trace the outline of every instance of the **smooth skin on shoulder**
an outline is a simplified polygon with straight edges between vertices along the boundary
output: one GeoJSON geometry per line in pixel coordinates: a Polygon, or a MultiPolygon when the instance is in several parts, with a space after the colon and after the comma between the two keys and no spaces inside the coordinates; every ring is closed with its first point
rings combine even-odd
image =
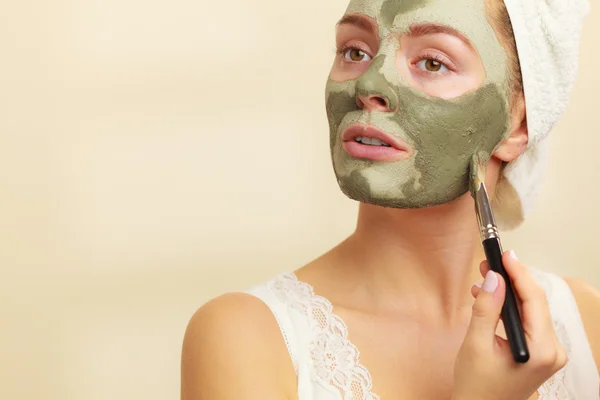
{"type": "Polygon", "coordinates": [[[181,400],[226,400],[230,399],[265,400],[296,399],[296,378],[294,369],[277,323],[268,307],[260,300],[248,294],[240,293],[229,293],[216,298],[205,304],[192,316],[185,333],[182,351],[181,378],[181,400]]]}

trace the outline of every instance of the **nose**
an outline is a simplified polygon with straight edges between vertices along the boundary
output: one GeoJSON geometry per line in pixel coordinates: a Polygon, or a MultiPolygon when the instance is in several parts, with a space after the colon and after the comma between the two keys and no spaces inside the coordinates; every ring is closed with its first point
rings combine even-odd
{"type": "Polygon", "coordinates": [[[370,95],[357,95],[356,100],[358,107],[366,111],[372,111],[389,112],[393,111],[388,97],[384,95],[380,94],[372,94],[370,95]]]}
{"type": "Polygon", "coordinates": [[[357,79],[355,88],[356,90],[356,102],[358,107],[366,111],[393,112],[397,110],[399,101],[398,96],[391,84],[380,71],[385,61],[385,56],[378,56],[372,62],[366,71],[357,79]]]}

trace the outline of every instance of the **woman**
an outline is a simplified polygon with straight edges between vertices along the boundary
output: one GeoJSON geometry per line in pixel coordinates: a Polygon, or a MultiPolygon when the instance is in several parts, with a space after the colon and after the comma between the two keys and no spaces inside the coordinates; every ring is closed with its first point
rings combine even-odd
{"type": "Polygon", "coordinates": [[[336,31],[338,51],[326,88],[333,166],[342,192],[360,202],[356,231],[338,246],[295,272],[284,274],[247,292],[227,294],[209,302],[194,315],[187,329],[182,356],[182,399],[452,399],[456,400],[597,399],[599,391],[600,325],[592,318],[600,312],[600,296],[582,283],[563,279],[521,265],[512,251],[502,258],[522,304],[522,318],[532,359],[526,364],[514,364],[499,319],[506,283],[485,264],[469,192],[469,161],[475,153],[487,161],[486,183],[491,192],[496,191],[497,209],[506,225],[520,220],[527,205],[517,179],[507,183],[519,160],[532,156],[534,135],[540,130],[534,92],[525,95],[532,68],[520,61],[506,6],[499,0],[352,0],[336,31]]]}

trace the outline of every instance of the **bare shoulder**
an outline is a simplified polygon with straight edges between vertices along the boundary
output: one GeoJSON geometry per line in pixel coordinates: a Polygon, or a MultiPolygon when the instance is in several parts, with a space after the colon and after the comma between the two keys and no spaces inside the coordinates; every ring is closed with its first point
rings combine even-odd
{"type": "Polygon", "coordinates": [[[293,398],[295,390],[295,373],[277,323],[269,308],[259,298],[243,293],[229,293],[216,298],[205,304],[191,317],[184,336],[181,365],[181,400],[196,399],[210,399],[221,400],[242,398],[247,399],[282,399],[293,398]]]}
{"type": "Polygon", "coordinates": [[[573,293],[579,309],[587,336],[593,351],[597,366],[600,372],[600,293],[590,285],[583,281],[578,279],[568,278],[564,278],[573,293]]]}

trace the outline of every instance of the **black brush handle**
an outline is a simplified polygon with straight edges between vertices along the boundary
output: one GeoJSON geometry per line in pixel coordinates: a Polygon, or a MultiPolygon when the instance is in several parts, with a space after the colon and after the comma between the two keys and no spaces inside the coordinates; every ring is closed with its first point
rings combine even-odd
{"type": "Polygon", "coordinates": [[[491,270],[500,274],[506,283],[506,297],[501,314],[507,337],[515,362],[520,363],[526,363],[530,357],[519,312],[517,301],[512,285],[512,283],[502,263],[502,251],[500,243],[497,238],[491,238],[483,241],[483,245],[487,260],[491,270]]]}

